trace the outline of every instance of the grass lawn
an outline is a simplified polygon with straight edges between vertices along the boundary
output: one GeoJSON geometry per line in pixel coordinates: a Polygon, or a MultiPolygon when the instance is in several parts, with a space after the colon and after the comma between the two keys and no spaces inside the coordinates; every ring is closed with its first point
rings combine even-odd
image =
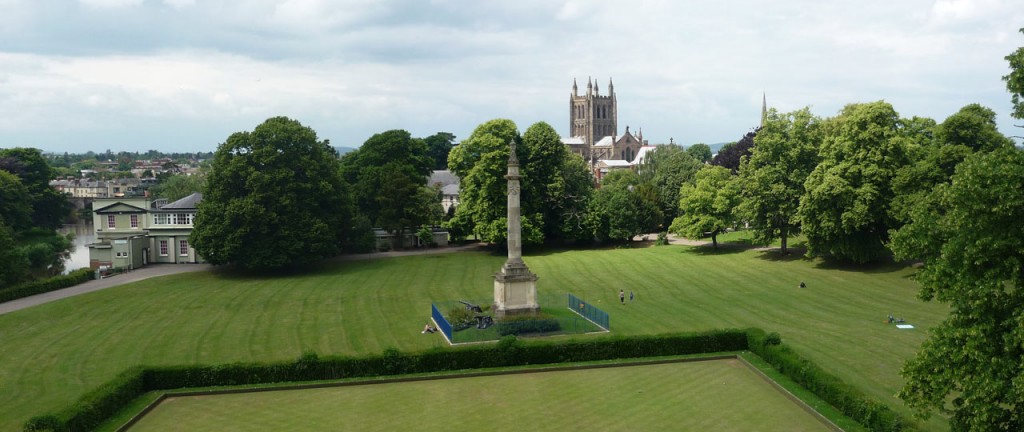
{"type": "MultiPolygon", "coordinates": [[[[493,289],[492,275],[504,261],[504,256],[479,252],[336,263],[304,276],[247,277],[218,272],[173,275],[74,297],[0,316],[0,430],[17,430],[30,416],[59,409],[128,366],[294,359],[309,350],[324,354],[376,354],[388,347],[411,351],[445,344],[441,336],[419,334],[430,313],[430,301],[488,297],[493,289]]],[[[780,333],[785,341],[827,370],[882,401],[906,412],[894,395],[903,382],[898,372],[904,361],[914,355],[929,329],[946,316],[946,306],[916,300],[917,286],[909,277],[911,270],[897,266],[835,267],[797,257],[780,257],[768,252],[669,246],[648,248],[583,251],[549,251],[527,254],[525,261],[539,277],[539,291],[571,292],[610,313],[612,333],[626,335],[755,326],[780,333]],[[905,318],[918,329],[901,331],[882,322],[889,313],[905,318]],[[618,305],[618,289],[635,292],[636,300],[626,305],[618,305]],[[796,288],[801,280],[807,283],[807,289],[796,288]]],[[[936,418],[919,428],[929,430],[945,428],[942,421],[936,418]]]]}
{"type": "Polygon", "coordinates": [[[417,430],[449,430],[455,425],[485,425],[488,431],[645,430],[695,430],[828,431],[827,427],[765,382],[737,359],[694,362],[464,378],[315,389],[169,398],[129,430],[133,432],[174,430],[207,431],[287,430],[291,431],[348,430],[373,431],[417,430]]]}

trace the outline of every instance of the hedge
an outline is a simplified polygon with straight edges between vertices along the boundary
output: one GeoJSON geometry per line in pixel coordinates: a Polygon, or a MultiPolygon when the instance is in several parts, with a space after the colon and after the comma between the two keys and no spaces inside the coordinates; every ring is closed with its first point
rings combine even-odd
{"type": "Polygon", "coordinates": [[[749,350],[760,356],[779,370],[852,418],[874,431],[900,431],[904,422],[902,417],[804,359],[780,342],[777,334],[766,335],[761,329],[738,330],[731,329],[708,332],[626,337],[615,336],[580,340],[537,340],[524,342],[507,335],[497,343],[454,348],[438,348],[409,354],[388,348],[382,354],[358,357],[332,356],[321,357],[309,352],[294,361],[266,363],[239,363],[216,365],[188,365],[133,368],[85,395],[72,405],[57,413],[34,417],[25,424],[24,431],[86,431],[97,427],[134,399],[149,391],[187,388],[330,380],[503,367],[580,362],[749,350]]]}
{"type": "Polygon", "coordinates": [[[847,416],[853,419],[870,430],[878,432],[889,432],[902,431],[906,423],[904,418],[887,406],[868,397],[862,392],[823,370],[815,364],[804,358],[782,343],[778,333],[766,333],[759,329],[748,329],[749,339],[748,346],[750,351],[756,354],[780,372],[833,406],[847,416]]]}
{"type": "Polygon", "coordinates": [[[57,276],[43,280],[35,281],[0,290],[0,303],[18,299],[34,295],[53,291],[77,285],[88,281],[94,279],[95,275],[94,270],[87,268],[82,268],[65,275],[57,276]]]}

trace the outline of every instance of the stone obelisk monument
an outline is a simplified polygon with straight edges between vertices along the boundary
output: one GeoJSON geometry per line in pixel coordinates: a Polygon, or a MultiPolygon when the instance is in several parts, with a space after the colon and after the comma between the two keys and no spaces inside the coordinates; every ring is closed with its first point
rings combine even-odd
{"type": "Polygon", "coordinates": [[[522,259],[522,253],[520,201],[519,163],[516,154],[516,146],[514,140],[510,144],[510,153],[506,178],[508,182],[507,191],[507,231],[508,257],[500,271],[495,274],[494,293],[494,308],[496,315],[501,316],[508,314],[533,313],[540,309],[537,300],[536,283],[538,276],[532,273],[522,259]]]}

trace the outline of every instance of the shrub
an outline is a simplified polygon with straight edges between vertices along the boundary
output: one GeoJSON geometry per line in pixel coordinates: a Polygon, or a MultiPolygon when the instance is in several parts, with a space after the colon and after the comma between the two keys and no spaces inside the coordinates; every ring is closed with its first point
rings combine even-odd
{"type": "Polygon", "coordinates": [[[463,306],[455,306],[450,309],[446,317],[451,325],[453,331],[459,331],[464,330],[474,325],[475,321],[474,314],[463,306]]]}
{"type": "Polygon", "coordinates": [[[93,279],[95,275],[94,271],[88,268],[83,268],[70,272],[69,274],[57,276],[42,280],[27,283],[6,289],[0,290],[0,302],[4,302],[61,289],[80,284],[93,279]]]}
{"type": "Polygon", "coordinates": [[[845,383],[838,378],[824,371],[815,364],[799,355],[786,345],[781,344],[781,339],[777,333],[765,334],[761,329],[749,329],[748,334],[749,349],[779,371],[870,430],[879,432],[902,431],[905,423],[904,418],[885,405],[869,398],[860,391],[845,383]]]}
{"type": "Polygon", "coordinates": [[[507,318],[499,321],[495,324],[498,334],[503,336],[512,335],[519,335],[533,333],[546,333],[559,331],[561,327],[558,320],[550,317],[516,317],[512,318],[507,318]]]}
{"type": "Polygon", "coordinates": [[[668,239],[668,233],[663,231],[664,232],[659,232],[657,236],[657,240],[655,242],[655,246],[662,246],[667,245],[669,244],[668,239]]]}

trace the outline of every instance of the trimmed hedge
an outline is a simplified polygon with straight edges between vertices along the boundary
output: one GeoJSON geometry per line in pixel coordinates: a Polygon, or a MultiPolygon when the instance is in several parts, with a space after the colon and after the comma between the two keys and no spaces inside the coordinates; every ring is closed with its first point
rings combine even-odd
{"type": "Polygon", "coordinates": [[[778,333],[766,333],[759,329],[749,329],[749,350],[770,364],[776,369],[836,408],[844,414],[871,430],[879,432],[894,432],[903,430],[906,423],[905,419],[886,405],[871,399],[862,392],[823,370],[815,364],[804,358],[782,343],[778,333]]]}
{"type": "Polygon", "coordinates": [[[693,334],[676,334],[628,338],[612,337],[582,341],[543,341],[523,343],[512,337],[503,338],[498,344],[453,348],[437,348],[417,353],[403,353],[389,348],[379,355],[356,357],[322,357],[309,353],[292,362],[260,363],[239,363],[219,365],[189,365],[133,368],[85,395],[72,405],[57,413],[34,417],[25,424],[24,431],[85,431],[95,428],[135,398],[149,391],[199,387],[243,385],[286,382],[330,380],[472,369],[658,356],[666,356],[744,350],[747,344],[747,334],[740,330],[722,330],[713,332],[693,334]]]}
{"type": "Polygon", "coordinates": [[[777,334],[766,335],[761,329],[736,330],[731,329],[708,332],[626,337],[616,336],[563,341],[522,341],[507,335],[496,344],[449,348],[437,348],[417,353],[404,353],[388,348],[382,354],[358,357],[331,356],[320,357],[313,353],[305,353],[295,361],[268,363],[240,363],[216,365],[189,365],[133,368],[85,395],[72,405],[57,413],[34,417],[25,424],[24,431],[86,431],[97,427],[134,399],[149,391],[187,388],[330,380],[503,367],[681,355],[750,350],[798,383],[833,405],[845,414],[874,431],[900,431],[905,420],[886,406],[867,398],[864,394],[823,371],[782,344],[777,334]]]}
{"type": "Polygon", "coordinates": [[[34,295],[53,291],[77,285],[88,281],[94,279],[95,275],[94,270],[87,268],[81,268],[66,275],[62,275],[42,280],[27,283],[6,289],[0,290],[0,303],[18,299],[34,295]]]}

